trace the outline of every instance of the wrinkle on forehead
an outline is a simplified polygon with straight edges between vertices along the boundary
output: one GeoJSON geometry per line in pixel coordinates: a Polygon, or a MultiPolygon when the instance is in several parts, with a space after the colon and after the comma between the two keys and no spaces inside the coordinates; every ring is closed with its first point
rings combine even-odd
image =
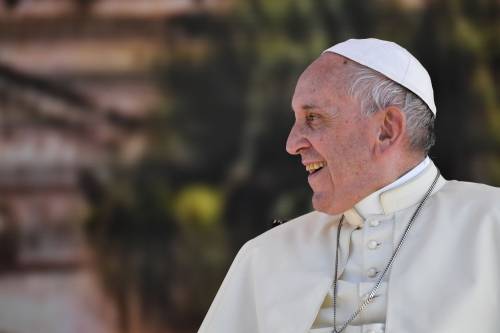
{"type": "Polygon", "coordinates": [[[332,53],[325,53],[318,58],[310,65],[306,69],[299,78],[292,101],[292,109],[299,109],[308,104],[315,105],[319,107],[330,105],[332,101],[338,98],[347,96],[347,84],[352,61],[340,55],[332,53]]]}
{"type": "Polygon", "coordinates": [[[328,52],[323,54],[307,67],[299,79],[299,81],[307,81],[310,88],[315,90],[321,87],[327,86],[336,91],[340,91],[345,93],[347,80],[349,79],[349,73],[352,68],[351,65],[352,61],[338,54],[328,52]]]}

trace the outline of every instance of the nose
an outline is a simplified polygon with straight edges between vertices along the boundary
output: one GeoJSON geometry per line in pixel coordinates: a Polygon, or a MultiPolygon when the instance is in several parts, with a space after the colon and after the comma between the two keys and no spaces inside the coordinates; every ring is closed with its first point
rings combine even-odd
{"type": "Polygon", "coordinates": [[[309,143],[307,139],[301,134],[299,129],[297,125],[295,124],[294,124],[291,129],[286,143],[286,150],[289,154],[294,155],[295,155],[299,154],[300,150],[308,147],[309,143]]]}

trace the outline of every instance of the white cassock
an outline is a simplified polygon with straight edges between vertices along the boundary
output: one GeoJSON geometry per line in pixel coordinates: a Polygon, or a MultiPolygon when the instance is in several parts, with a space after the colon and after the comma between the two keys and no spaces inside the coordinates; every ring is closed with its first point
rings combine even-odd
{"type": "MultiPolygon", "coordinates": [[[[500,333],[500,189],[480,184],[444,180],[441,176],[416,220],[374,300],[346,329],[344,333],[500,333]]],[[[333,312],[331,299],[338,223],[342,214],[333,216],[315,211],[297,218],[273,229],[249,241],[242,247],[232,264],[198,332],[203,333],[326,333],[332,330],[333,312]]],[[[356,310],[365,295],[374,285],[398,243],[408,222],[437,174],[437,168],[427,159],[400,179],[364,199],[343,214],[345,218],[340,237],[337,310],[337,328],[356,310]]]]}

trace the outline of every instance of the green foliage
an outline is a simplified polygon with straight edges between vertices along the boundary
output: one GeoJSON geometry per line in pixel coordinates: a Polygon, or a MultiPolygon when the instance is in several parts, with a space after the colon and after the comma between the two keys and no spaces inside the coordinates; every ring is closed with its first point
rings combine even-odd
{"type": "Polygon", "coordinates": [[[174,31],[167,62],[159,71],[159,81],[169,96],[160,112],[152,119],[150,132],[153,143],[146,159],[115,182],[96,205],[95,232],[103,250],[109,250],[108,244],[117,244],[116,254],[124,265],[110,270],[111,280],[130,271],[123,285],[114,283],[113,287],[123,292],[138,281],[149,313],[172,313],[178,318],[191,318],[195,328],[204,314],[236,250],[247,240],[266,230],[272,218],[289,218],[310,210],[310,197],[304,172],[297,159],[287,155],[283,148],[293,117],[290,108],[290,100],[298,75],[324,49],[347,38],[375,37],[396,41],[414,53],[429,71],[433,81],[438,112],[437,125],[437,145],[430,154],[447,178],[477,179],[499,185],[500,129],[498,60],[500,55],[498,16],[492,14],[493,0],[474,4],[465,0],[446,0],[423,3],[421,7],[405,7],[401,1],[327,0],[306,1],[296,0],[275,1],[249,0],[237,2],[229,14],[216,16],[200,14],[173,20],[168,27],[174,31]]]}
{"type": "Polygon", "coordinates": [[[181,190],[174,202],[174,210],[176,218],[180,223],[187,224],[187,223],[196,224],[202,226],[211,226],[212,224],[220,222],[223,205],[223,198],[220,192],[213,188],[202,185],[188,185],[181,190]]]}

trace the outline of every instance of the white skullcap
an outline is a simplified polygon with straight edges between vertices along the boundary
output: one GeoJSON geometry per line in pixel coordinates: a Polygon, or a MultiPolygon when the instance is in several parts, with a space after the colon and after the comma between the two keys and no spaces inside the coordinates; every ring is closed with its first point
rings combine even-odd
{"type": "Polygon", "coordinates": [[[323,53],[330,52],[339,54],[349,59],[374,70],[405,87],[421,98],[436,116],[436,107],[434,102],[432,85],[429,74],[419,61],[405,49],[397,44],[392,42],[371,38],[367,39],[350,39],[326,49],[323,53]]]}

